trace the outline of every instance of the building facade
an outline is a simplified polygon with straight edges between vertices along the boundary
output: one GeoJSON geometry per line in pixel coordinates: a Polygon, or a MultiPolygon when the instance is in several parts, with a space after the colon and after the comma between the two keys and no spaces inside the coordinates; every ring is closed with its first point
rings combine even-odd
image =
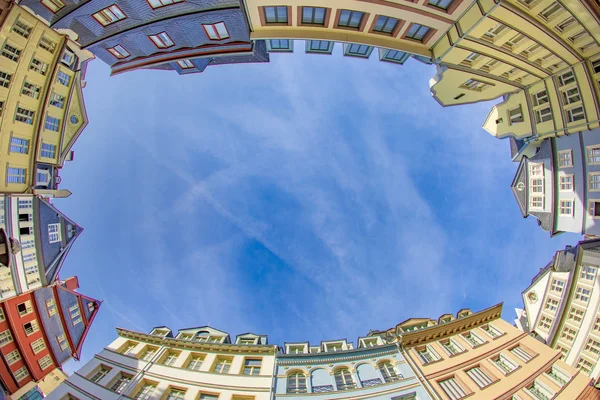
{"type": "Polygon", "coordinates": [[[4,244],[0,246],[0,284],[0,300],[8,299],[17,295],[51,284],[56,281],[59,272],[72,246],[83,229],[57,209],[49,201],[38,196],[26,195],[16,195],[0,196],[0,235],[4,244]]]}
{"type": "Polygon", "coordinates": [[[76,292],[79,286],[77,278],[73,277],[46,287],[25,293],[0,303],[0,381],[5,391],[17,399],[22,395],[31,391],[44,378],[71,358],[78,359],[86,335],[99,309],[100,302],[76,292]]]}
{"type": "Polygon", "coordinates": [[[73,157],[71,148],[88,122],[82,95],[82,81],[86,63],[93,56],[67,37],[50,28],[42,21],[22,7],[11,2],[0,14],[0,105],[0,146],[3,156],[0,171],[1,193],[35,193],[47,196],[60,197],[68,196],[70,192],[57,189],[60,182],[59,170],[65,162],[73,157]]]}
{"type": "Polygon", "coordinates": [[[236,63],[267,62],[268,58],[265,42],[251,42],[245,14],[238,0],[189,1],[177,0],[154,0],[114,1],[96,0],[84,2],[72,0],[23,0],[21,3],[49,22],[51,27],[62,32],[68,32],[84,49],[88,50],[110,66],[113,74],[144,68],[176,71],[180,74],[202,72],[209,65],[236,63]]]}
{"type": "Polygon", "coordinates": [[[557,252],[548,265],[542,269],[533,279],[530,286],[522,292],[524,307],[517,310],[516,326],[559,352],[563,361],[572,366],[578,368],[598,381],[600,377],[600,310],[600,283],[597,277],[597,272],[600,265],[600,239],[581,241],[576,245],[557,252]]]}
{"type": "Polygon", "coordinates": [[[232,344],[227,333],[208,327],[182,329],[175,335],[166,327],[157,327],[147,334],[117,328],[118,338],[48,396],[48,400],[83,399],[116,399],[120,398],[186,400],[208,399],[237,400],[321,398],[330,399],[455,400],[462,398],[527,400],[534,399],[600,399],[600,392],[590,385],[591,378],[560,360],[561,354],[500,319],[502,304],[477,313],[465,309],[454,315],[442,315],[439,320],[410,319],[387,331],[373,331],[358,340],[356,347],[345,339],[325,341],[314,347],[307,342],[285,343],[283,347],[268,345],[266,336],[251,334],[238,335],[232,344]]]}

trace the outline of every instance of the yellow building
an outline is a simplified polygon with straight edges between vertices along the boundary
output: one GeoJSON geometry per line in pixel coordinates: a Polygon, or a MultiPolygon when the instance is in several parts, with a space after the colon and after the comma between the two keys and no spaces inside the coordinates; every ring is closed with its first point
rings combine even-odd
{"type": "Polygon", "coordinates": [[[56,368],[45,376],[42,380],[38,381],[37,384],[39,388],[44,395],[47,395],[51,393],[63,382],[68,379],[68,375],[63,371],[59,368],[56,368]]]}
{"type": "Polygon", "coordinates": [[[456,316],[449,314],[442,315],[438,320],[420,319],[410,319],[386,331],[369,333],[370,335],[391,338],[401,345],[410,363],[438,398],[455,400],[467,397],[481,400],[498,399],[523,400],[528,399],[597,399],[600,393],[589,385],[590,377],[561,361],[561,354],[501,319],[502,303],[474,314],[468,309],[459,311],[456,316]]]}
{"type": "Polygon", "coordinates": [[[67,196],[69,192],[57,189],[60,179],[58,172],[65,162],[72,159],[71,148],[77,138],[87,124],[87,117],[82,95],[82,80],[86,62],[93,57],[91,53],[82,51],[76,43],[50,28],[42,21],[18,5],[11,4],[0,15],[0,152],[2,165],[0,169],[0,193],[35,193],[43,195],[60,197],[67,196]]]}

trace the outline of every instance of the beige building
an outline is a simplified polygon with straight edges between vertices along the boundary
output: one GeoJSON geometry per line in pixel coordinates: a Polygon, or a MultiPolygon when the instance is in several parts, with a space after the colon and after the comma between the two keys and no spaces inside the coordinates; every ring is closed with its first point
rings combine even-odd
{"type": "Polygon", "coordinates": [[[58,172],[65,162],[72,159],[71,147],[88,122],[82,94],[82,80],[86,62],[93,57],[91,53],[82,51],[78,45],[67,37],[50,28],[41,20],[18,5],[11,3],[8,8],[0,12],[0,150],[3,154],[0,172],[0,193],[33,193],[43,195],[61,197],[69,195],[68,191],[58,190],[60,179],[58,172]]]}
{"type": "Polygon", "coordinates": [[[517,310],[516,326],[559,352],[564,362],[583,371],[597,382],[600,375],[600,313],[600,282],[598,278],[598,269],[600,265],[600,239],[581,241],[577,246],[558,251],[548,265],[542,269],[533,279],[530,286],[522,293],[525,308],[517,310]]]}
{"type": "Polygon", "coordinates": [[[48,374],[41,380],[37,382],[38,387],[41,392],[45,395],[47,395],[54,391],[61,383],[68,379],[68,375],[63,371],[59,368],[56,368],[48,374]]]}
{"type": "Polygon", "coordinates": [[[474,314],[468,309],[459,311],[456,317],[450,314],[442,315],[438,320],[420,319],[410,319],[386,331],[369,333],[372,335],[381,335],[389,340],[398,342],[406,353],[408,359],[439,399],[459,400],[466,397],[485,400],[494,399],[529,400],[563,399],[567,400],[600,398],[599,391],[588,386],[591,378],[560,360],[562,355],[501,319],[502,305],[500,304],[474,314]]]}

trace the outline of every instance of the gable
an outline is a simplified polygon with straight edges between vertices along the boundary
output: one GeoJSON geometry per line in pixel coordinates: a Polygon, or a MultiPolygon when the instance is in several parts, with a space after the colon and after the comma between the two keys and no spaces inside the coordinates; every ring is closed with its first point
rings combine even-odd
{"type": "Polygon", "coordinates": [[[62,165],[67,158],[72,147],[79,136],[87,124],[88,120],[82,93],[80,71],[75,75],[72,94],[65,117],[65,122],[63,132],[63,136],[61,141],[60,158],[59,163],[62,165]]]}

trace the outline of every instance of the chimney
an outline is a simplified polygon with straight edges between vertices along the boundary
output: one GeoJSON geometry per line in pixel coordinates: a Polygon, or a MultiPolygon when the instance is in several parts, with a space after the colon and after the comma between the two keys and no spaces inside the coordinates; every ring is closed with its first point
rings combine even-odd
{"type": "Polygon", "coordinates": [[[68,278],[64,281],[64,285],[67,289],[71,290],[75,290],[79,288],[79,285],[78,278],[75,276],[68,278]]]}

